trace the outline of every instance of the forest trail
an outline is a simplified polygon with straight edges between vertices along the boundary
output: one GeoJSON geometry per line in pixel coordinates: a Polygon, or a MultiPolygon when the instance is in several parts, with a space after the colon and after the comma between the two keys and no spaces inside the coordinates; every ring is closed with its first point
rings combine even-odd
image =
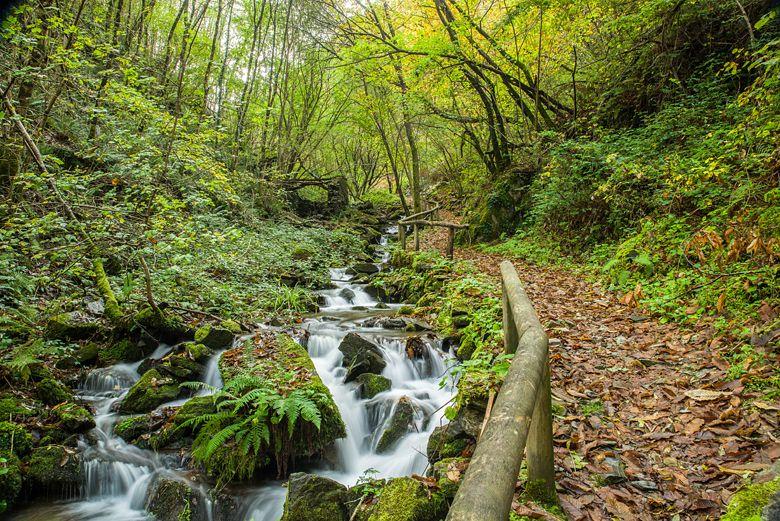
{"type": "MultiPolygon", "coordinates": [[[[685,519],[698,520],[717,519],[745,475],[767,471],[780,454],[776,405],[750,399],[756,397],[740,381],[727,378],[728,364],[720,357],[721,346],[713,328],[705,324],[689,330],[674,324],[666,324],[620,302],[619,296],[576,274],[559,268],[539,267],[511,258],[550,338],[552,389],[554,404],[554,429],[557,483],[561,504],[572,521],[685,519]]],[[[482,271],[498,279],[501,256],[460,247],[455,249],[455,259],[472,261],[482,271]]],[[[428,229],[421,236],[421,249],[445,250],[447,238],[445,229],[428,229]]],[[[535,518],[541,514],[532,507],[515,504],[515,512],[535,518]]]]}

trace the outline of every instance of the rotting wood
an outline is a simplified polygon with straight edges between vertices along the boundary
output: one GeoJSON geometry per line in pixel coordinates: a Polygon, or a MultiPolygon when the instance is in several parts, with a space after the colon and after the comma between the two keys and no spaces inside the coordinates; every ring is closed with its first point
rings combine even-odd
{"type": "Polygon", "coordinates": [[[510,262],[504,261],[501,266],[503,289],[504,331],[506,352],[516,354],[497,397],[483,434],[479,440],[465,476],[447,516],[447,521],[505,521],[508,517],[526,445],[528,450],[529,485],[533,485],[533,491],[548,501],[555,498],[553,463],[551,418],[549,412],[550,396],[548,354],[548,339],[535,311],[522,286],[516,271],[510,262]]]}

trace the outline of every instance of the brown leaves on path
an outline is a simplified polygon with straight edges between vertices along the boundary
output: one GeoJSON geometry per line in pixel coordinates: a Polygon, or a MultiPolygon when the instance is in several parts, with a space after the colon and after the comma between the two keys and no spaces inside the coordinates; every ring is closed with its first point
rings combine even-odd
{"type": "MultiPolygon", "coordinates": [[[[741,485],[743,478],[766,468],[780,456],[777,404],[758,401],[746,407],[745,401],[754,398],[739,380],[729,380],[726,373],[728,366],[718,353],[725,347],[706,324],[688,330],[674,324],[664,324],[619,300],[617,296],[571,272],[514,262],[550,338],[553,399],[559,414],[553,419],[558,490],[562,506],[572,521],[627,520],[717,520],[730,497],[741,485]]],[[[497,278],[502,257],[459,247],[454,257],[471,261],[481,270],[497,278]]],[[[447,235],[431,229],[423,235],[423,248],[443,250],[447,235]]]]}

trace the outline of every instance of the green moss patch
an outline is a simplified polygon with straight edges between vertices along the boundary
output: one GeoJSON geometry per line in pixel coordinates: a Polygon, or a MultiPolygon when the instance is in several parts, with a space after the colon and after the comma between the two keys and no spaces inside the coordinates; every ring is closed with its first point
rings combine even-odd
{"type": "Polygon", "coordinates": [[[721,521],[762,521],[762,511],[770,502],[772,496],[780,492],[780,478],[776,478],[771,481],[765,483],[749,485],[738,492],[732,497],[728,504],[726,513],[721,519],[721,521]]]}

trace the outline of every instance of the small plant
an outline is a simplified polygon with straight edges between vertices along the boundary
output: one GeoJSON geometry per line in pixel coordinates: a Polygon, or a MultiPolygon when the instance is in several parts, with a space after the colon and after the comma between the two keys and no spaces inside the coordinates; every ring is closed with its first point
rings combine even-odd
{"type": "Polygon", "coordinates": [[[581,405],[581,412],[583,416],[589,416],[600,415],[604,413],[604,406],[601,400],[596,399],[586,402],[581,405]]]}

